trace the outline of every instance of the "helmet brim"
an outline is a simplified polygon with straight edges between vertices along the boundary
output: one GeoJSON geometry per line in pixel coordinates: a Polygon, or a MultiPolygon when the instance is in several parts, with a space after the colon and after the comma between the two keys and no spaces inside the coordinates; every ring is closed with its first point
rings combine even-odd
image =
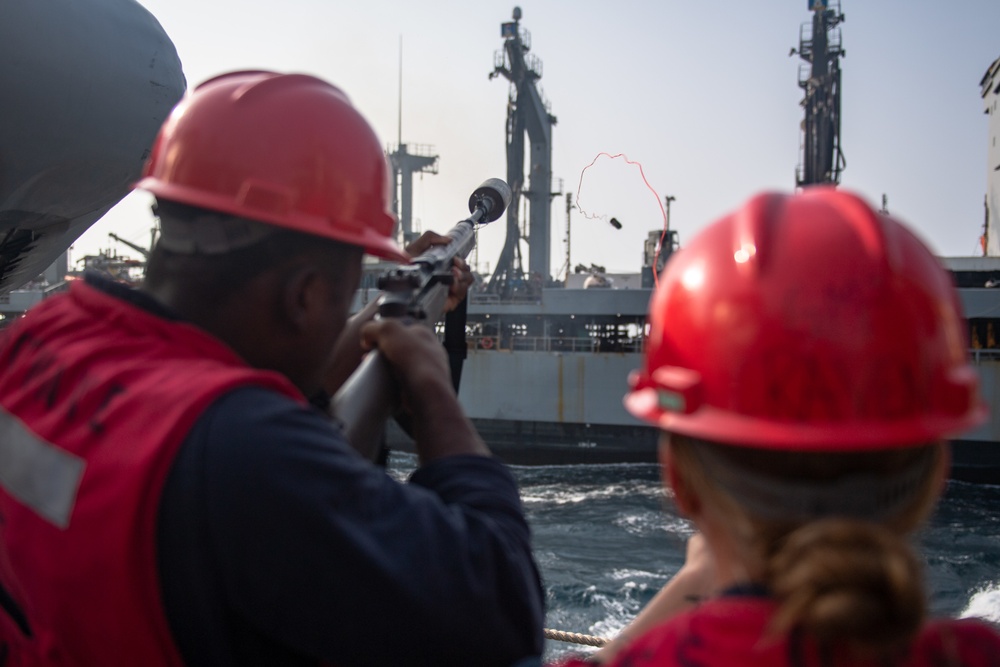
{"type": "Polygon", "coordinates": [[[366,253],[380,258],[407,264],[412,258],[391,239],[383,236],[366,225],[360,224],[344,225],[300,212],[270,212],[263,210],[250,210],[243,204],[228,197],[181,185],[164,182],[156,177],[148,176],[134,184],[133,189],[146,190],[159,198],[222,213],[246,218],[281,228],[361,247],[366,253]]]}

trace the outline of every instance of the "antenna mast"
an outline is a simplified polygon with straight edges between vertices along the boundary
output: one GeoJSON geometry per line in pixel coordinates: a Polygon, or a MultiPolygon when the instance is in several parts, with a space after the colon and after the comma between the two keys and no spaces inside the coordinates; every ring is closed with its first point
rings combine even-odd
{"type": "Polygon", "coordinates": [[[393,146],[389,146],[388,155],[393,171],[393,211],[399,219],[399,228],[397,232],[401,231],[403,243],[408,244],[419,235],[413,230],[412,211],[412,185],[414,173],[438,173],[438,159],[433,146],[419,144],[409,145],[402,143],[402,34],[399,41],[399,78],[397,143],[393,146]]]}
{"type": "Polygon", "coordinates": [[[402,34],[399,37],[399,63],[398,67],[399,71],[398,82],[398,115],[397,138],[397,145],[402,144],[402,134],[401,130],[402,124],[402,83],[403,79],[402,74],[403,61],[402,52],[402,34]]]}

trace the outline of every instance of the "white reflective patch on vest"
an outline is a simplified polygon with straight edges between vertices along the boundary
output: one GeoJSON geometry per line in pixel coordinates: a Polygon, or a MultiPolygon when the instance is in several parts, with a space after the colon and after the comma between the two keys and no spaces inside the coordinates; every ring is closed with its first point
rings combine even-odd
{"type": "Polygon", "coordinates": [[[41,439],[32,433],[16,418],[0,408],[0,485],[12,496],[60,528],[67,528],[85,465],[84,460],[41,439]]]}

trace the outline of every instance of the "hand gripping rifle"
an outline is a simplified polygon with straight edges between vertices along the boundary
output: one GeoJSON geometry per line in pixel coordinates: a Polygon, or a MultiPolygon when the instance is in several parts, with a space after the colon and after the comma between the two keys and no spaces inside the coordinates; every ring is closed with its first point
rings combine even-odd
{"type": "MultiPolygon", "coordinates": [[[[511,189],[502,179],[487,179],[472,194],[469,201],[470,216],[456,224],[446,235],[452,240],[446,245],[434,246],[405,265],[389,270],[379,278],[378,286],[383,292],[379,298],[378,315],[382,317],[410,317],[432,328],[444,312],[452,279],[453,258],[465,258],[475,245],[475,225],[496,221],[503,213],[511,200],[511,189]]],[[[332,412],[341,422],[348,441],[362,456],[374,461],[379,454],[386,421],[399,408],[399,391],[386,363],[376,350],[367,355],[359,366],[334,396],[331,405],[332,412]]]]}

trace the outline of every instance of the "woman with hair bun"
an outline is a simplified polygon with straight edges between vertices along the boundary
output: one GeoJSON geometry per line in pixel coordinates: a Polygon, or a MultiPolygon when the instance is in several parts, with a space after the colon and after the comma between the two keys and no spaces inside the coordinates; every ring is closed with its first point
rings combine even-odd
{"type": "Polygon", "coordinates": [[[912,536],[930,514],[946,482],[949,465],[948,439],[986,419],[976,374],[968,361],[963,319],[952,281],[925,245],[900,223],[879,213],[857,196],[832,188],[812,188],[794,195],[761,194],[704,230],[669,261],[651,300],[645,365],[632,375],[625,403],[630,413],[662,429],[660,453],[664,481],[680,510],[700,531],[688,547],[688,562],[619,638],[593,656],[566,661],[566,667],[597,663],[635,667],[643,665],[809,667],[871,666],[878,667],[984,666],[1000,664],[1000,633],[979,621],[929,620],[919,556],[911,549],[912,536]]]}

